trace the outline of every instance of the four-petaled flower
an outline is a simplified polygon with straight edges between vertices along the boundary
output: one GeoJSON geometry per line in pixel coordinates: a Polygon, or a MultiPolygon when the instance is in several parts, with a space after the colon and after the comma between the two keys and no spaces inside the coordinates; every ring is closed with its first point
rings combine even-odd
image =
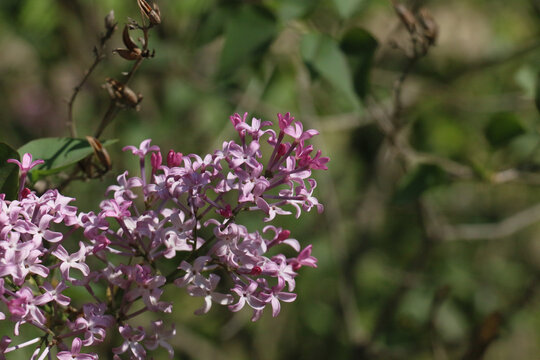
{"type": "Polygon", "coordinates": [[[26,174],[34,167],[40,164],[44,164],[44,160],[39,159],[34,161],[32,161],[32,155],[29,153],[25,153],[22,158],[22,162],[19,161],[15,159],[8,159],[7,162],[16,164],[19,167],[22,174],[26,174]]]}
{"type": "Polygon", "coordinates": [[[71,351],[64,351],[58,352],[57,356],[58,360],[97,360],[98,356],[95,354],[90,354],[80,353],[82,345],[81,338],[75,337],[72,342],[71,351]]]}

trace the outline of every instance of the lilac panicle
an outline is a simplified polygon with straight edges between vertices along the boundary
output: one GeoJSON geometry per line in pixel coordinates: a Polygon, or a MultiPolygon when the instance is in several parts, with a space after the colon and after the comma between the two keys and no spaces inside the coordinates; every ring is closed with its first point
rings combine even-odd
{"type": "MultiPolygon", "coordinates": [[[[319,132],[312,129],[305,131],[302,124],[289,114],[278,114],[278,129],[272,129],[272,122],[252,118],[249,122],[247,113],[242,116],[235,114],[230,119],[240,139],[223,142],[222,148],[203,156],[169,150],[164,163],[160,148],[147,139],[138,146],[126,146],[139,160],[140,174],[131,177],[127,170],[118,175],[116,184],[109,186],[98,212],[81,213],[69,203],[74,199],[63,196],[56,190],[49,190],[40,196],[21,186],[18,200],[8,201],[0,194],[0,303],[0,321],[12,321],[14,338],[5,335],[0,342],[0,356],[25,346],[35,346],[35,358],[44,358],[52,353],[59,359],[91,360],[99,358],[91,348],[114,334],[121,340],[113,345],[114,359],[144,359],[158,347],[164,347],[173,358],[173,349],[169,342],[176,330],[161,320],[154,321],[148,329],[132,324],[132,319],[149,311],[163,317],[173,311],[173,304],[161,299],[168,283],[185,289],[188,295],[200,298],[201,306],[194,312],[199,315],[209,312],[213,305],[222,305],[235,312],[247,307],[253,311],[253,322],[261,317],[266,308],[274,317],[280,313],[282,304],[294,301],[296,280],[302,267],[317,267],[317,259],[311,255],[312,245],[302,245],[289,231],[273,224],[280,216],[299,216],[315,208],[319,213],[324,209],[313,194],[318,183],[312,176],[312,170],[326,170],[329,159],[307,142],[319,132]],[[39,328],[47,342],[31,339],[10,347],[13,340],[23,337],[22,326],[39,328]],[[265,224],[259,228],[251,229],[241,223],[245,212],[257,214],[265,224]],[[63,291],[77,287],[89,295],[83,300],[70,299],[63,291]],[[178,269],[165,275],[161,268],[162,259],[176,262],[178,269]],[[96,286],[107,288],[106,295],[95,292],[96,286]],[[145,172],[146,157],[150,157],[151,171],[145,172]]],[[[10,160],[21,168],[21,185],[30,170],[42,162],[25,153],[21,162],[10,160]]]]}

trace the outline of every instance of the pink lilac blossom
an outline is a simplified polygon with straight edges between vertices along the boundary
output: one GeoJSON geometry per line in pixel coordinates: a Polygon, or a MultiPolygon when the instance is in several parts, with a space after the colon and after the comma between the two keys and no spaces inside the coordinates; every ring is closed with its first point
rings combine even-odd
{"type": "MultiPolygon", "coordinates": [[[[199,315],[209,312],[213,304],[222,305],[235,312],[247,307],[253,310],[252,321],[258,320],[267,308],[273,316],[278,316],[283,302],[293,302],[297,296],[294,292],[298,272],[303,266],[317,267],[317,259],[311,255],[312,245],[302,247],[300,241],[291,237],[291,231],[272,224],[279,216],[294,215],[298,218],[303,212],[324,209],[313,194],[317,184],[311,171],[327,168],[328,159],[305,142],[319,133],[312,129],[304,131],[303,125],[288,114],[278,114],[278,132],[271,128],[272,123],[253,118],[249,124],[247,114],[230,117],[240,141],[225,141],[220,149],[202,157],[170,150],[164,163],[160,148],[147,139],[138,146],[125,146],[139,159],[140,173],[133,177],[126,170],[117,177],[117,184],[109,186],[99,212],[82,213],[69,203],[73,200],[51,189],[40,196],[21,186],[18,200],[8,201],[0,194],[0,301],[3,305],[0,321],[13,321],[15,337],[22,335],[21,326],[32,326],[42,331],[48,342],[32,339],[10,348],[11,336],[4,337],[0,343],[0,359],[8,352],[38,343],[34,358],[44,358],[52,353],[59,359],[98,359],[92,347],[115,335],[123,340],[113,345],[114,359],[145,359],[150,351],[162,346],[173,357],[173,349],[169,342],[176,330],[162,321],[153,321],[151,330],[132,324],[131,320],[147,312],[164,315],[173,311],[173,304],[161,299],[167,285],[172,284],[185,289],[189,296],[201,298],[201,307],[194,311],[199,315]],[[260,229],[249,229],[241,222],[247,212],[255,214],[267,224],[260,229]],[[64,294],[66,289],[77,287],[88,293],[87,302],[80,303],[64,294]],[[176,270],[167,274],[162,269],[163,258],[176,263],[176,270]],[[145,169],[146,157],[150,159],[151,169],[145,169]],[[48,328],[49,324],[65,324],[48,328]]],[[[24,184],[28,172],[42,161],[32,161],[31,154],[24,154],[22,162],[13,160],[21,169],[20,182],[24,184]]]]}

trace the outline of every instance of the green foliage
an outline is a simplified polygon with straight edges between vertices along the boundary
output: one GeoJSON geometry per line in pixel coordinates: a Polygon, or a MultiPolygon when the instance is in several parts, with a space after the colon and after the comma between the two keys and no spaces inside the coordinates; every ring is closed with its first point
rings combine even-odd
{"type": "Polygon", "coordinates": [[[244,5],[229,19],[225,28],[225,42],[220,59],[219,76],[224,77],[229,76],[234,70],[243,65],[253,63],[260,59],[276,34],[277,30],[277,22],[273,14],[264,8],[256,6],[244,5]]]}
{"type": "Polygon", "coordinates": [[[524,127],[517,116],[512,113],[497,113],[491,117],[485,129],[485,136],[492,147],[497,148],[507,145],[512,139],[526,132],[524,127]]]}
{"type": "Polygon", "coordinates": [[[362,5],[365,4],[365,0],[333,0],[334,6],[335,6],[340,17],[345,19],[350,17],[354,15],[355,11],[362,5]]]}
{"type": "Polygon", "coordinates": [[[369,32],[362,28],[353,28],[346,33],[343,37],[340,44],[341,48],[346,55],[353,70],[353,77],[354,87],[359,97],[364,99],[368,92],[369,88],[369,76],[375,52],[378,46],[378,42],[369,32]]]}
{"type": "Polygon", "coordinates": [[[352,80],[352,74],[344,54],[339,47],[338,43],[334,39],[327,35],[318,33],[311,33],[303,36],[300,46],[300,49],[303,60],[315,76],[319,76],[332,85],[337,89],[357,108],[359,107],[352,80]]]}
{"type": "Polygon", "coordinates": [[[448,175],[440,166],[432,164],[423,164],[418,166],[413,170],[406,174],[406,176],[402,179],[394,196],[394,201],[400,204],[415,201],[425,192],[430,189],[441,185],[449,184],[450,180],[448,175]]]}
{"type": "MultiPolygon", "coordinates": [[[[30,142],[19,148],[19,154],[29,153],[32,154],[34,159],[43,159],[45,162],[33,168],[30,173],[32,180],[36,181],[42,177],[58,173],[82,160],[93,153],[94,151],[86,139],[62,138],[42,138],[30,142]]],[[[117,140],[108,140],[101,143],[104,147],[109,146],[117,142],[117,140]]]]}
{"type": "Polygon", "coordinates": [[[19,183],[19,168],[16,164],[8,163],[7,162],[8,159],[13,159],[20,160],[18,152],[14,149],[8,145],[4,143],[0,143],[0,193],[6,194],[6,199],[12,200],[17,198],[19,183]]]}

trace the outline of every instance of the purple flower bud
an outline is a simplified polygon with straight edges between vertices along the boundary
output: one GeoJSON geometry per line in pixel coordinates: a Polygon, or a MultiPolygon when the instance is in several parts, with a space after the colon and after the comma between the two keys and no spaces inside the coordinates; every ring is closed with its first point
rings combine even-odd
{"type": "Polygon", "coordinates": [[[151,160],[152,172],[154,173],[158,170],[162,163],[162,157],[161,152],[157,151],[159,152],[153,152],[151,155],[151,160]]]}
{"type": "Polygon", "coordinates": [[[175,152],[175,151],[171,149],[168,154],[167,157],[167,166],[170,167],[176,167],[180,166],[182,162],[183,154],[179,152],[175,152]]]}

